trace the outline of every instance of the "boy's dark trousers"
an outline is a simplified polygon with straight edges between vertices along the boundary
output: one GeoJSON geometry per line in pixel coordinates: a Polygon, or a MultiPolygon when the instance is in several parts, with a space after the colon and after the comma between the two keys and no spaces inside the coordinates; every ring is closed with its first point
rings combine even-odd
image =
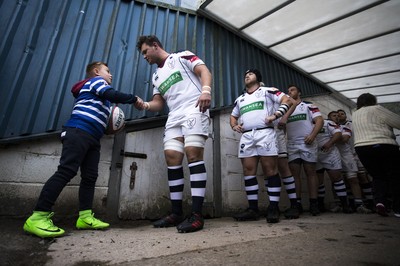
{"type": "Polygon", "coordinates": [[[100,150],[101,148],[100,141],[88,133],[78,128],[64,128],[61,139],[63,145],[62,152],[58,169],[49,179],[45,184],[42,190],[35,208],[35,211],[51,211],[53,206],[59,195],[63,189],[77,173],[80,167],[81,172],[81,180],[79,190],[79,210],[85,210],[92,209],[95,185],[98,175],[98,165],[100,157],[100,150]]]}

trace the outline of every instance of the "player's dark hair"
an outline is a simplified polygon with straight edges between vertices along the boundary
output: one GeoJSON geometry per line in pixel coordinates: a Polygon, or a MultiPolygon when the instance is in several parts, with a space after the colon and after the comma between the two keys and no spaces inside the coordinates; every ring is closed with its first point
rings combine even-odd
{"type": "Polygon", "coordinates": [[[287,87],[287,88],[294,87],[298,90],[299,93],[303,93],[302,92],[301,88],[296,85],[292,84],[289,84],[287,87]]]}
{"type": "Polygon", "coordinates": [[[329,112],[327,117],[328,117],[329,120],[330,118],[330,116],[335,113],[338,113],[338,111],[332,111],[330,112],[329,112]]]}
{"type": "Polygon", "coordinates": [[[139,51],[140,53],[142,45],[145,44],[149,46],[154,46],[154,43],[156,43],[159,47],[163,49],[163,47],[161,43],[158,38],[154,35],[144,35],[140,36],[136,45],[136,47],[139,51]]]}

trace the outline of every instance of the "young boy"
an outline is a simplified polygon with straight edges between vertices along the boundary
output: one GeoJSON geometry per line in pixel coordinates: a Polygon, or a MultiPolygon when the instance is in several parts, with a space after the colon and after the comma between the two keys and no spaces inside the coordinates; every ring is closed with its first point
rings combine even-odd
{"type": "Polygon", "coordinates": [[[63,189],[77,173],[80,167],[81,173],[81,180],[79,190],[79,217],[76,223],[77,229],[104,229],[110,225],[95,218],[92,209],[96,181],[98,176],[98,166],[100,155],[100,139],[104,134],[110,112],[111,103],[119,103],[130,104],[143,102],[140,98],[131,94],[121,93],[111,88],[112,76],[106,63],[100,62],[92,62],[86,68],[87,79],[81,81],[74,85],[71,91],[76,99],[74,107],[70,118],[64,126],[61,135],[61,139],[63,146],[59,165],[57,170],[44,185],[33,213],[26,221],[23,227],[24,231],[43,238],[60,236],[64,234],[64,230],[54,225],[51,219],[54,213],[51,211],[54,204],[63,189]]]}

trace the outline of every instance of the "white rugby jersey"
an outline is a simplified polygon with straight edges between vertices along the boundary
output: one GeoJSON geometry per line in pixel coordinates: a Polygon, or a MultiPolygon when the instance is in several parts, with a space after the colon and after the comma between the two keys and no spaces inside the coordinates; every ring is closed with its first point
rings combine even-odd
{"type": "MultiPolygon", "coordinates": [[[[157,68],[152,77],[153,89],[153,95],[160,94],[165,100],[169,109],[168,124],[181,120],[185,115],[197,112],[200,112],[199,107],[196,107],[197,102],[201,94],[202,90],[201,82],[200,81],[193,71],[196,66],[204,63],[203,61],[190,51],[184,51],[170,54],[162,66],[157,68]]],[[[209,110],[204,114],[209,114],[209,110]]]]}
{"type": "Polygon", "coordinates": [[[303,144],[305,136],[309,135],[312,131],[314,127],[313,119],[321,115],[319,108],[311,103],[301,102],[296,108],[293,113],[289,116],[286,127],[288,144],[303,144]]]}
{"type": "Polygon", "coordinates": [[[340,125],[342,133],[342,135],[346,135],[351,137],[350,138],[347,143],[341,143],[343,142],[337,143],[337,146],[339,150],[341,155],[350,154],[354,154],[354,148],[353,143],[352,130],[351,126],[352,126],[350,121],[345,121],[347,122],[343,125],[340,125]]]}
{"type": "Polygon", "coordinates": [[[341,132],[341,129],[339,125],[338,125],[334,122],[330,120],[324,120],[324,124],[319,133],[317,134],[316,139],[318,143],[318,147],[320,148],[332,138],[335,133],[341,132]]]}
{"type": "Polygon", "coordinates": [[[265,118],[268,116],[273,115],[276,110],[276,106],[280,106],[279,105],[282,99],[285,94],[275,88],[264,87],[260,87],[251,94],[245,92],[235,100],[233,109],[231,115],[235,117],[239,117],[242,124],[243,130],[248,130],[267,127],[265,126],[273,126],[273,122],[271,125],[265,125],[265,118]]]}

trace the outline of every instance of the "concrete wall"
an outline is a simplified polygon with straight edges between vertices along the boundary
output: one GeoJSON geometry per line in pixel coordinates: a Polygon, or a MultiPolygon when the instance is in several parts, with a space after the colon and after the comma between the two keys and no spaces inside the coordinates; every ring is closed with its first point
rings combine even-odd
{"type": "MultiPolygon", "coordinates": [[[[147,155],[146,159],[127,157],[124,158],[121,176],[121,183],[118,216],[123,219],[131,219],[158,218],[160,214],[164,214],[170,210],[169,190],[168,183],[167,168],[164,157],[163,148],[163,136],[164,128],[152,129],[128,133],[126,137],[125,151],[129,152],[142,153],[147,155]],[[136,177],[133,183],[133,187],[130,186],[131,176],[131,171],[130,166],[135,162],[137,166],[136,177]]],[[[206,142],[204,158],[206,168],[208,176],[208,180],[206,188],[205,206],[204,211],[207,215],[213,216],[212,208],[213,204],[213,139],[209,138],[206,142]]],[[[182,165],[184,170],[185,178],[183,201],[183,205],[186,213],[190,213],[191,200],[189,170],[185,158],[182,165]]]]}
{"type": "MultiPolygon", "coordinates": [[[[58,137],[48,137],[40,140],[28,141],[23,141],[17,144],[11,144],[0,148],[0,215],[25,215],[30,213],[34,207],[43,185],[56,170],[59,162],[62,147],[58,137]]],[[[105,136],[101,141],[102,149],[99,166],[99,177],[98,177],[94,203],[94,209],[98,212],[104,212],[106,204],[108,181],[110,173],[111,151],[113,143],[113,138],[109,136],[105,136]]],[[[78,190],[80,178],[75,176],[68,186],[62,192],[54,208],[55,211],[61,214],[72,214],[78,210],[78,190]]]]}
{"type": "MultiPolygon", "coordinates": [[[[163,127],[159,128],[128,133],[126,137],[125,152],[146,153],[147,159],[124,157],[121,173],[121,183],[118,215],[124,219],[131,219],[154,218],[161,212],[169,211],[169,192],[167,184],[166,167],[163,154],[162,141],[163,127]],[[135,161],[138,167],[133,189],[129,188],[131,171],[129,166],[135,161]]],[[[42,186],[57,168],[62,147],[58,137],[49,137],[40,140],[24,141],[17,144],[11,144],[0,148],[0,215],[28,215],[34,207],[42,186]]],[[[205,212],[213,217],[213,208],[219,203],[222,208],[222,214],[229,214],[247,206],[241,163],[237,156],[237,149],[240,135],[232,131],[229,124],[230,109],[226,109],[213,118],[219,125],[220,130],[219,135],[220,141],[210,138],[207,142],[205,157],[208,179],[205,203],[205,212]],[[216,171],[213,164],[214,160],[220,160],[221,168],[220,176],[215,176],[216,171]],[[215,145],[219,145],[220,154],[213,154],[215,145]],[[214,202],[214,198],[220,198],[222,202],[214,202]]],[[[105,213],[110,172],[111,158],[114,140],[112,136],[106,136],[101,140],[102,148],[94,204],[94,211],[98,213],[105,213]]],[[[75,214],[78,209],[78,186],[80,181],[80,177],[75,177],[62,193],[54,208],[58,214],[75,214]]],[[[308,100],[319,106],[324,116],[331,110],[344,109],[349,115],[351,110],[330,96],[318,96],[308,100]]],[[[258,169],[258,179],[260,183],[260,209],[266,208],[268,202],[261,169],[258,169]]],[[[186,178],[184,198],[184,205],[188,209],[190,205],[190,180],[186,178]]],[[[288,206],[287,194],[282,190],[282,208],[288,206]]],[[[307,204],[306,182],[304,180],[302,197],[307,204]]],[[[185,161],[185,173],[188,178],[188,169],[185,161]]],[[[331,201],[333,197],[328,193],[327,201],[331,201]]],[[[326,182],[328,192],[330,181],[326,182]]]]}

